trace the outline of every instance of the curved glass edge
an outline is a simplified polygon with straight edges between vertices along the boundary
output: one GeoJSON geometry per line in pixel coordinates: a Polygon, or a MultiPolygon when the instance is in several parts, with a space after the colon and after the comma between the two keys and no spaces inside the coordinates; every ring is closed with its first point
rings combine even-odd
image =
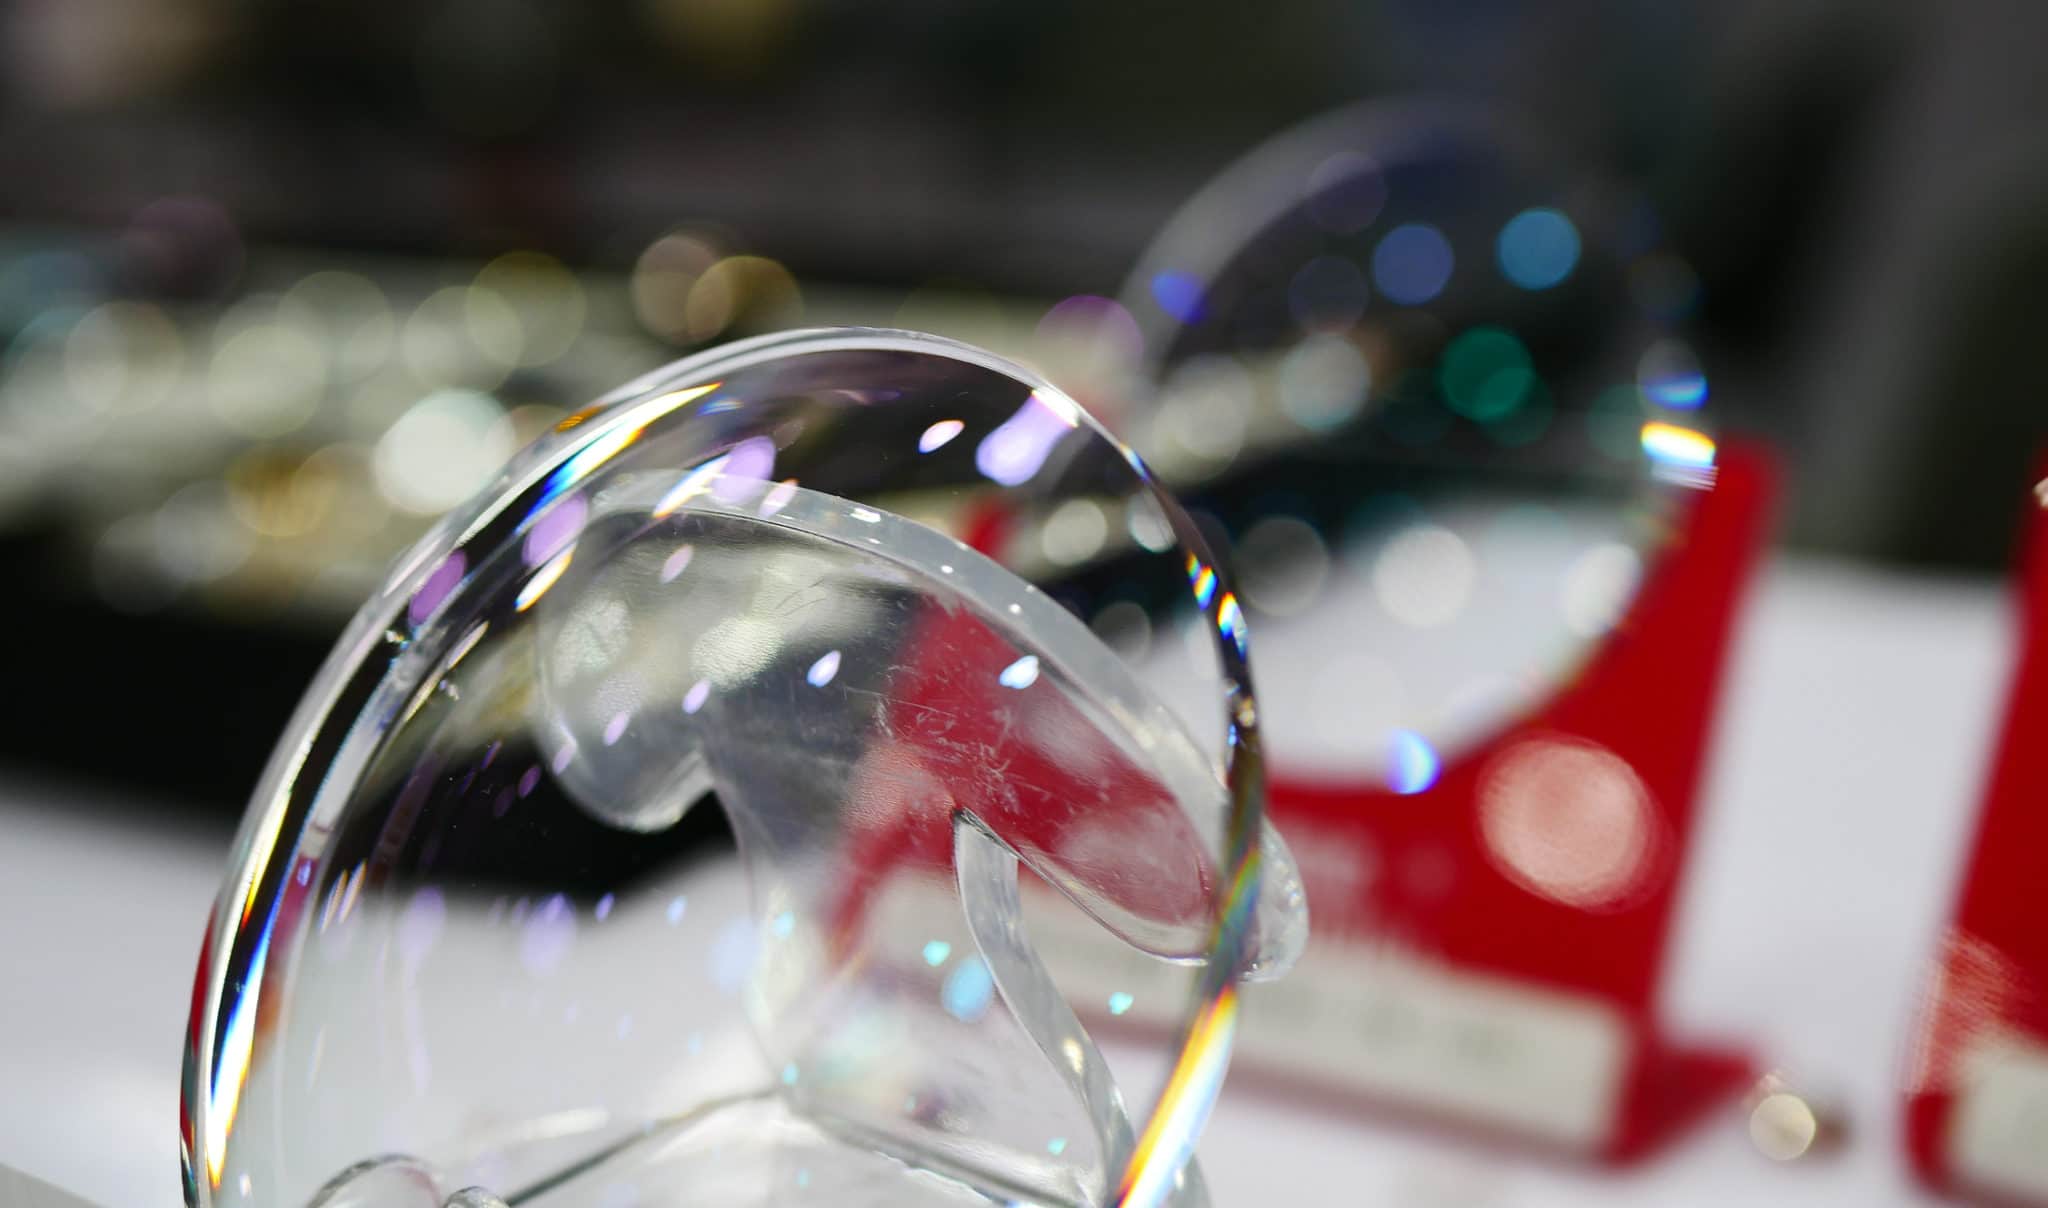
{"type": "MultiPolygon", "coordinates": [[[[1162,504],[1173,503],[1135,451],[1039,373],[966,343],[924,333],[882,328],[812,328],[771,334],[729,344],[658,368],[602,396],[521,452],[471,502],[443,518],[395,561],[382,586],[353,617],[294,710],[254,791],[229,853],[228,873],[207,921],[197,967],[181,1075],[180,1156],[184,1197],[190,1208],[212,1208],[234,1109],[251,1055],[255,1022],[249,1010],[225,1021],[219,1016],[231,981],[250,1002],[258,1001],[282,879],[290,873],[275,857],[296,840],[335,769],[311,784],[302,773],[336,751],[377,685],[399,670],[373,664],[376,650],[403,637],[395,627],[407,602],[448,556],[524,494],[564,467],[573,454],[653,422],[672,408],[649,407],[688,382],[719,377],[771,354],[858,348],[922,352],[1002,372],[1064,401],[1081,424],[1119,451],[1162,504]],[[264,899],[272,909],[252,936],[248,923],[264,899]]],[[[1175,505],[1162,508],[1177,541],[1213,573],[1218,589],[1200,603],[1210,623],[1238,640],[1217,641],[1228,721],[1221,769],[1231,808],[1219,866],[1224,893],[1216,911],[1209,954],[1198,979],[1198,1009],[1179,1037],[1180,1056],[1106,1202],[1122,1208],[1165,1203],[1186,1182],[1183,1173],[1219,1092],[1234,1041],[1263,864],[1264,764],[1244,621],[1226,572],[1188,517],[1175,505]]]]}
{"type": "MultiPolygon", "coordinates": [[[[1230,258],[1260,233],[1270,230],[1303,202],[1303,181],[1333,153],[1355,149],[1376,160],[1392,159],[1447,135],[1484,145],[1512,164],[1532,166],[1555,161],[1550,148],[1534,131],[1471,98],[1419,93],[1405,98],[1361,100],[1307,119],[1254,147],[1213,177],[1175,210],[1140,256],[1116,295],[1139,327],[1145,372],[1155,385],[1169,367],[1165,357],[1182,322],[1152,303],[1149,282],[1168,270],[1191,277],[1205,292],[1228,266],[1230,258]]],[[[1666,436],[1677,447],[1651,457],[1652,463],[1672,462],[1671,470],[1651,475],[1680,488],[1699,489],[1712,484],[1713,428],[1699,415],[1689,413],[1687,422],[1702,430],[1674,429],[1666,436]],[[1707,473],[1695,464],[1703,444],[1707,473]]],[[[1637,199],[1608,178],[1592,181],[1591,195],[1606,203],[1637,199]]]]}
{"type": "Polygon", "coordinates": [[[1141,301],[1149,296],[1148,283],[1159,273],[1172,268],[1207,284],[1221,272],[1246,236],[1267,229],[1302,203],[1302,182],[1333,150],[1369,141],[1381,154],[1423,141],[1421,130],[1454,132],[1477,138],[1499,138],[1498,120],[1472,101],[1446,97],[1419,97],[1401,101],[1365,100],[1312,117],[1260,144],[1224,168],[1175,210],[1141,255],[1117,295],[1139,324],[1150,369],[1158,370],[1157,355],[1170,342],[1163,338],[1177,323],[1141,301]]]}

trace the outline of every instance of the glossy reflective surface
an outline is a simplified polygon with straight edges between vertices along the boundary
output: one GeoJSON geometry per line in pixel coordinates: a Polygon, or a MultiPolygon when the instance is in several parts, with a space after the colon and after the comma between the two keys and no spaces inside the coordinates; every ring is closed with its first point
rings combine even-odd
{"type": "Polygon", "coordinates": [[[1428,789],[1444,762],[1549,697],[1625,615],[1637,586],[1666,552],[1672,511],[1690,490],[1711,483],[1717,447],[1703,420],[1712,389],[1682,331],[1698,290],[1689,268],[1660,244],[1654,216],[1620,192],[1571,171],[1567,159],[1469,111],[1416,104],[1366,104],[1321,117],[1256,149],[1188,203],[1149,250],[1123,298],[1144,332],[1155,400],[1128,435],[1176,487],[1230,530],[1246,602],[1262,632],[1262,651],[1289,682],[1318,681],[1324,690],[1295,697],[1355,701],[1345,712],[1294,706],[1289,693],[1267,700],[1278,755],[1291,767],[1350,777],[1369,776],[1404,794],[1428,789]],[[1366,606],[1317,607],[1334,596],[1366,606]]]}
{"type": "Polygon", "coordinates": [[[183,1116],[188,1201],[197,1204],[698,1204],[1201,1203],[1200,1179],[1182,1165],[1228,1061],[1240,973],[1282,971],[1302,943],[1305,913],[1286,852],[1259,832],[1259,735],[1242,606],[1189,523],[1132,456],[1052,386],[963,345],[901,333],[811,332],[750,342],[678,364],[565,421],[413,551],[357,619],[287,731],[251,811],[210,931],[194,1003],[183,1116]],[[1188,639],[1128,661],[1088,624],[1113,607],[1188,639]],[[1155,658],[1175,659],[1180,699],[1162,696],[1155,658]],[[1163,1087],[1150,1118],[1127,1116],[1119,1081],[1139,1104],[1163,1087]]]}

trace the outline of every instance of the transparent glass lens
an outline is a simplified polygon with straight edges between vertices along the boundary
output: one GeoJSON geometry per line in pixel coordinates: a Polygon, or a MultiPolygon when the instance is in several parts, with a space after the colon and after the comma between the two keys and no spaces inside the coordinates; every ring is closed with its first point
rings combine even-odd
{"type": "Polygon", "coordinates": [[[1703,418],[1709,382],[1680,333],[1698,288],[1686,264],[1662,246],[1651,213],[1483,115],[1422,104],[1364,104],[1319,118],[1258,148],[1188,203],[1148,251],[1124,298],[1143,331],[1155,397],[1127,435],[1184,498],[1228,529],[1247,606],[1260,625],[1262,661],[1275,684],[1266,701],[1277,756],[1289,768],[1380,779],[1400,792],[1428,788],[1441,764],[1551,696],[1626,613],[1638,586],[1667,550],[1674,507],[1712,479],[1716,447],[1703,418]]]}
{"type": "Polygon", "coordinates": [[[1302,944],[1306,914],[1286,851],[1259,830],[1258,718],[1245,668],[1244,612],[1189,521],[1137,460],[1051,385],[964,345],[909,334],[853,331],[772,336],[676,364],[567,420],[415,549],[358,617],[287,730],[251,810],[203,955],[190,1037],[183,1118],[188,1203],[651,1205],[1202,1202],[1199,1176],[1181,1167],[1227,1058],[1239,976],[1283,970],[1302,944]]]}

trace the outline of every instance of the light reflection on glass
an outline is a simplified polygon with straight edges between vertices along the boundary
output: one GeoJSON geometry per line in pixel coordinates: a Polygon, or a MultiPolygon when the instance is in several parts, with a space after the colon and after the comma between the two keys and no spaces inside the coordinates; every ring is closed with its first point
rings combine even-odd
{"type": "MultiPolygon", "coordinates": [[[[603,434],[577,450],[551,475],[537,510],[604,465],[639,438],[647,425],[719,388],[722,383],[714,381],[665,393],[636,406],[603,434]]],[[[566,418],[557,425],[556,431],[566,431],[581,423],[584,416],[577,414],[566,418]]]]}
{"type": "Polygon", "coordinates": [[[623,710],[613,715],[601,735],[605,746],[615,746],[626,732],[631,720],[631,714],[623,710]]]}
{"type": "Polygon", "coordinates": [[[706,461],[691,470],[656,504],[651,513],[657,519],[664,518],[680,510],[692,499],[709,490],[725,468],[727,457],[722,455],[706,461]]]}
{"type": "Polygon", "coordinates": [[[1411,795],[1424,792],[1435,784],[1441,772],[1441,762],[1432,744],[1422,736],[1410,730],[1394,730],[1389,737],[1390,756],[1387,762],[1387,786],[1398,794],[1411,795]]]}
{"type": "Polygon", "coordinates": [[[549,509],[529,526],[523,543],[522,556],[527,566],[536,565],[551,558],[576,539],[582,528],[588,512],[588,503],[580,496],[570,496],[549,509]]]}
{"type": "Polygon", "coordinates": [[[1708,382],[1697,358],[1688,346],[1678,340],[1666,339],[1652,344],[1643,354],[1638,367],[1638,385],[1647,399],[1663,407],[1686,410],[1698,409],[1708,397],[1708,382]]]}
{"type": "Polygon", "coordinates": [[[997,679],[1004,687],[1019,691],[1029,687],[1039,678],[1039,659],[1033,655],[1025,655],[1003,669],[997,679]]]}
{"type": "Polygon", "coordinates": [[[1207,1120],[1227,1067],[1240,1016],[1240,994],[1235,986],[1226,986],[1214,1000],[1204,1006],[1187,1032],[1183,1054],[1160,1099],[1161,1109],[1152,1117],[1138,1143],[1113,1203],[1118,1208],[1151,1208],[1162,1203],[1183,1180],[1186,1163],[1207,1120]]]}
{"type": "Polygon", "coordinates": [[[711,688],[709,679],[698,679],[685,694],[682,701],[683,711],[687,714],[694,714],[700,710],[708,698],[711,688]]]}
{"type": "Polygon", "coordinates": [[[1217,578],[1213,568],[1194,560],[1191,555],[1188,568],[1190,585],[1197,604],[1204,608],[1208,606],[1215,592],[1217,578]]]}
{"type": "Polygon", "coordinates": [[[961,1022],[973,1023],[979,1020],[988,1012],[994,997],[994,980],[986,964],[978,955],[961,960],[945,978],[941,988],[941,1003],[947,1013],[961,1022]]]}
{"type": "Polygon", "coordinates": [[[964,428],[964,423],[956,419],[936,421],[922,433],[918,442],[919,453],[930,453],[942,447],[959,435],[964,428]]]}
{"type": "Polygon", "coordinates": [[[523,612],[529,609],[537,602],[559,581],[573,559],[574,547],[573,543],[540,567],[517,592],[515,599],[515,610],[523,612]]]}
{"type": "Polygon", "coordinates": [[[1243,614],[1234,593],[1225,592],[1218,605],[1218,630],[1243,653],[1248,647],[1248,638],[1243,614]]]}
{"type": "Polygon", "coordinates": [[[783,510],[793,498],[798,485],[795,479],[786,479],[772,487],[764,496],[758,513],[764,518],[774,516],[783,510]]]}
{"type": "Polygon", "coordinates": [[[1641,427],[1641,446],[1647,454],[1658,462],[1679,468],[1710,469],[1715,465],[1716,444],[1710,437],[1694,429],[1659,421],[1651,421],[1641,427]]]}
{"type": "Polygon", "coordinates": [[[988,479],[1005,486],[1018,486],[1036,475],[1057,443],[1073,429],[1073,419],[1063,415],[1044,392],[1034,391],[1024,405],[1007,420],[988,433],[976,448],[976,466],[988,479]]]}
{"type": "Polygon", "coordinates": [[[774,441],[765,435],[747,438],[736,444],[722,460],[722,470],[711,482],[712,493],[721,500],[730,504],[743,502],[762,489],[772,476],[776,457],[774,441]]]}

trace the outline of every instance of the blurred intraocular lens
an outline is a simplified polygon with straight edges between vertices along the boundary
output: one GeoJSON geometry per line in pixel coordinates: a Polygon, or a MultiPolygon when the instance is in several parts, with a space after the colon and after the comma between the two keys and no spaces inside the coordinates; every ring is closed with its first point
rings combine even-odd
{"type": "Polygon", "coordinates": [[[1305,925],[1285,852],[1269,841],[1260,889],[1258,741],[1241,607],[1188,520],[1136,460],[1053,386],[964,345],[901,333],[813,331],[737,345],[666,369],[564,422],[426,539],[359,615],[287,731],[253,805],[202,956],[183,1097],[187,1198],[191,1204],[736,1204],[1201,1203],[1200,1179],[1181,1167],[1227,1057],[1239,975],[1285,967],[1305,925]],[[1111,607],[1201,637],[1174,647],[1204,704],[1176,712],[1085,622],[1111,607]],[[1125,1117],[1110,1061],[1125,1082],[1166,1086],[1150,1124],[1125,1117]]]}
{"type": "Polygon", "coordinates": [[[1475,113],[1401,104],[1347,108],[1276,138],[1227,171],[1179,212],[1144,258],[1124,298],[1143,329],[1157,398],[1130,435],[1158,470],[1231,529],[1269,670],[1289,687],[1267,701],[1278,751],[1288,766],[1379,777],[1403,792],[1428,787],[1441,761],[1550,693],[1618,619],[1661,550],[1678,497],[1711,481],[1716,448],[1702,421],[1709,381],[1679,331],[1693,303],[1683,263],[1661,246],[1649,211],[1475,113]]]}

